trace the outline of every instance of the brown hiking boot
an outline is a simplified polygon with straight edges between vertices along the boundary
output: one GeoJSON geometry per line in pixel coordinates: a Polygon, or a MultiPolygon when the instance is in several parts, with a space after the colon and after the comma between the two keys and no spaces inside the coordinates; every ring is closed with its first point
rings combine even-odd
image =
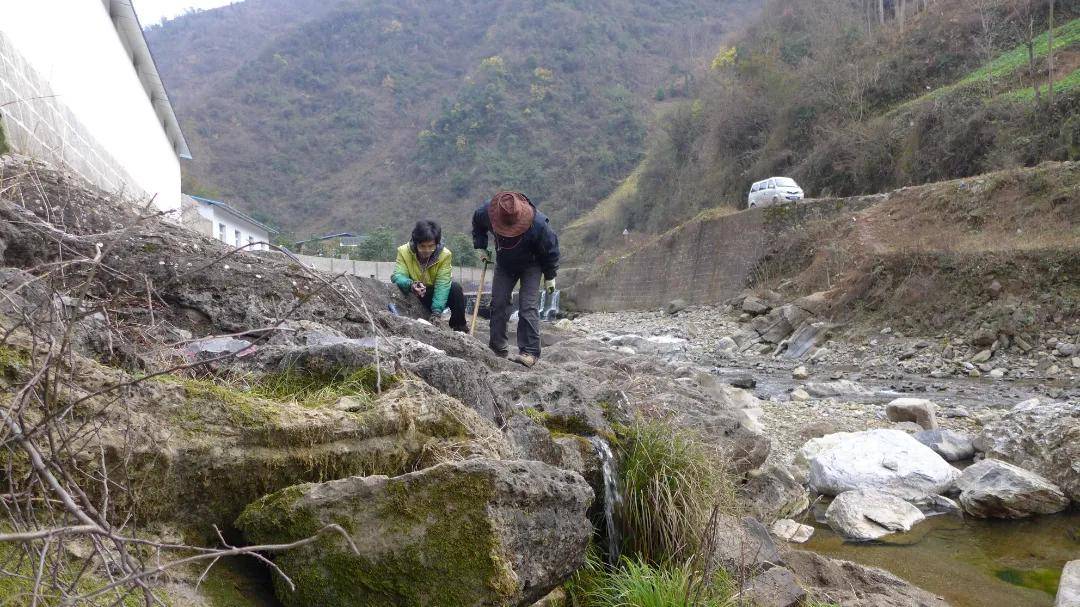
{"type": "Polygon", "coordinates": [[[526,353],[521,353],[511,358],[512,361],[517,362],[528,368],[533,367],[536,363],[538,359],[534,356],[530,354],[526,353]]]}

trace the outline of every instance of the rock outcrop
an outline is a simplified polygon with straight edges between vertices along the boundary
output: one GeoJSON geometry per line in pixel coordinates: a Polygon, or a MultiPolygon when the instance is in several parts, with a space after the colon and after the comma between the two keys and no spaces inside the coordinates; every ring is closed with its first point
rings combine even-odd
{"type": "Polygon", "coordinates": [[[255,543],[282,543],[309,537],[327,524],[341,524],[360,553],[354,553],[343,538],[327,535],[320,542],[274,556],[276,564],[297,583],[295,593],[278,581],[275,591],[286,606],[333,605],[343,607],[387,604],[410,606],[442,604],[459,606],[532,605],[569,577],[582,564],[592,528],[585,515],[594,493],[580,475],[538,462],[476,459],[440,465],[398,477],[351,477],[319,484],[297,485],[264,498],[246,508],[236,524],[255,543]]]}
{"type": "Polygon", "coordinates": [[[957,488],[961,491],[960,504],[968,514],[981,518],[1022,518],[1038,514],[1050,514],[1062,511],[1069,505],[1069,500],[1058,487],[1039,475],[999,460],[985,459],[965,469],[957,481],[957,488]]]}
{"type": "Polygon", "coordinates": [[[1080,401],[1070,402],[1045,402],[1034,399],[1018,404],[997,420],[987,425],[978,438],[976,446],[990,458],[999,459],[1039,474],[1057,484],[1073,502],[1080,502],[1080,401]]]}

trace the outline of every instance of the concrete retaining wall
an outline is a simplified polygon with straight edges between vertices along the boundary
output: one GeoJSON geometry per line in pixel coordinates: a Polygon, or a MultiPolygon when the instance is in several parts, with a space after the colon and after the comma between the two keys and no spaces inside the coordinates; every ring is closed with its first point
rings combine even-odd
{"type": "Polygon", "coordinates": [[[672,230],[633,252],[607,263],[581,278],[575,277],[568,290],[568,298],[575,309],[586,311],[609,311],[655,309],[678,297],[692,304],[714,304],[730,298],[742,291],[774,241],[809,222],[843,212],[854,212],[881,200],[881,195],[855,198],[816,200],[794,205],[754,209],[721,216],[707,213],[672,230]]]}
{"type": "MultiPolygon", "coordinates": [[[[314,269],[330,273],[347,273],[359,276],[378,279],[389,282],[396,264],[392,262],[361,261],[304,255],[296,255],[303,263],[314,269]]],[[[465,291],[475,291],[480,280],[481,268],[453,266],[453,280],[460,282],[465,291]]],[[[493,268],[489,267],[485,280],[485,292],[489,292],[493,275],[493,268]]]]}

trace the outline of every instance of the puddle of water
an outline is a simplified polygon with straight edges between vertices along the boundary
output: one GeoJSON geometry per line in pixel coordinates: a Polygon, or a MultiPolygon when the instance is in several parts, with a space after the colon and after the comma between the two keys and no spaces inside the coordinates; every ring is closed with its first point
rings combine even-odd
{"type": "Polygon", "coordinates": [[[920,523],[908,533],[888,536],[878,543],[848,543],[822,523],[813,523],[817,529],[812,539],[802,547],[819,553],[884,569],[944,598],[955,607],[1051,607],[1053,603],[1062,568],[1067,561],[1080,558],[1080,509],[1073,508],[1071,512],[1016,521],[965,519],[955,516],[934,516],[920,523]]]}

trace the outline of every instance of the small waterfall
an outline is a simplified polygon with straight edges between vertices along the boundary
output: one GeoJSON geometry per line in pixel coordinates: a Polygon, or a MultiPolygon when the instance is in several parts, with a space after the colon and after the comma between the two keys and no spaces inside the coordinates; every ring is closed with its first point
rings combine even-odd
{"type": "MultiPolygon", "coordinates": [[[[550,296],[549,301],[542,301],[541,310],[541,319],[551,321],[555,320],[559,311],[559,305],[560,291],[556,289],[550,296]]],[[[545,291],[544,296],[548,295],[545,291]]]]}
{"type": "Polygon", "coordinates": [[[604,501],[603,505],[605,524],[605,530],[607,538],[607,563],[614,564],[618,563],[620,545],[617,528],[615,524],[615,508],[621,500],[621,495],[618,490],[616,478],[615,459],[609,444],[602,438],[594,436],[591,440],[601,461],[604,489],[604,501]]]}

